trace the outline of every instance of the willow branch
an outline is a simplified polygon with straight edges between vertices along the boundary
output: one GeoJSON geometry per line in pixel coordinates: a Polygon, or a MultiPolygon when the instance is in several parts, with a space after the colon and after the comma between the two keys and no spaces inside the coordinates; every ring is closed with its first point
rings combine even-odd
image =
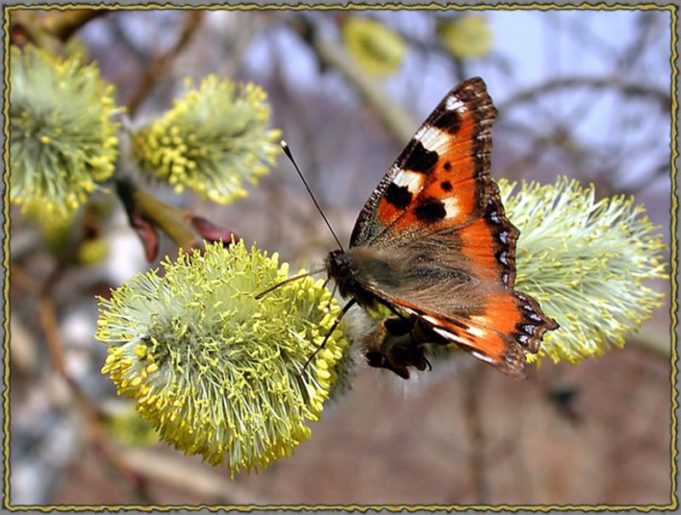
{"type": "Polygon", "coordinates": [[[190,492],[195,495],[210,498],[217,504],[230,505],[264,505],[269,503],[260,497],[222,475],[207,469],[199,464],[184,460],[175,455],[169,456],[157,451],[145,449],[128,449],[122,450],[124,459],[147,477],[159,483],[164,483],[169,486],[190,492]]]}
{"type": "Polygon", "coordinates": [[[177,57],[186,47],[192,39],[200,25],[203,14],[200,10],[187,12],[184,26],[174,46],[164,54],[158,57],[152,65],[147,70],[144,76],[128,102],[127,111],[132,118],[142,103],[151,91],[159,78],[163,76],[166,71],[177,57]]]}
{"type": "Polygon", "coordinates": [[[315,52],[322,66],[331,67],[339,71],[357,91],[365,102],[378,116],[388,131],[398,142],[403,143],[410,139],[417,124],[410,115],[394,102],[377,81],[363,72],[343,48],[322,38],[312,24],[301,18],[297,18],[294,28],[310,45],[315,52]]]}
{"type": "Polygon", "coordinates": [[[497,105],[498,110],[502,112],[519,104],[531,101],[542,95],[562,89],[572,89],[580,87],[585,87],[593,89],[618,89],[623,95],[646,97],[657,103],[662,110],[667,111],[671,108],[671,98],[668,92],[653,86],[649,86],[634,82],[630,82],[614,77],[573,77],[553,79],[518,92],[497,105]]]}
{"type": "MultiPolygon", "coordinates": [[[[46,281],[45,286],[39,293],[38,300],[39,322],[44,336],[52,367],[56,373],[64,379],[75,399],[87,423],[92,443],[101,451],[103,455],[119,473],[131,481],[139,499],[148,503],[150,499],[146,490],[146,479],[136,471],[132,469],[128,463],[120,457],[109,441],[100,424],[99,412],[82,390],[77,382],[68,371],[65,362],[62,342],[60,337],[55,306],[50,296],[51,291],[56,279],[46,281]]],[[[60,273],[53,273],[52,277],[60,277],[60,273]]]]}
{"type": "Polygon", "coordinates": [[[475,503],[484,504],[488,502],[489,492],[486,475],[486,466],[485,451],[486,443],[480,406],[480,393],[483,379],[488,367],[479,365],[467,371],[465,378],[464,405],[464,413],[465,421],[469,435],[470,446],[468,457],[471,478],[475,489],[475,503]]]}
{"type": "Polygon", "coordinates": [[[47,32],[53,35],[62,41],[66,41],[78,30],[90,21],[96,18],[106,14],[111,11],[104,9],[77,9],[65,11],[55,11],[51,12],[42,18],[40,24],[41,28],[47,32]]]}
{"type": "MultiPolygon", "coordinates": [[[[186,249],[193,248],[198,243],[195,233],[190,224],[187,211],[161,201],[153,195],[139,188],[128,179],[117,179],[116,184],[116,191],[127,212],[131,226],[137,230],[141,228],[137,224],[141,222],[151,227],[157,227],[170,237],[177,246],[186,249]]],[[[152,236],[143,231],[138,232],[145,245],[154,245],[158,242],[145,241],[145,236],[152,236]]],[[[152,238],[156,239],[155,230],[152,238]]]]}
{"type": "Polygon", "coordinates": [[[669,361],[671,357],[671,335],[668,336],[664,333],[649,328],[645,325],[639,332],[628,337],[626,344],[637,347],[655,356],[664,360],[669,361]]]}
{"type": "Polygon", "coordinates": [[[135,189],[133,196],[135,201],[135,205],[144,217],[151,220],[169,236],[178,246],[186,249],[194,247],[197,242],[194,232],[187,222],[187,211],[161,201],[150,193],[140,189],[135,189]]]}

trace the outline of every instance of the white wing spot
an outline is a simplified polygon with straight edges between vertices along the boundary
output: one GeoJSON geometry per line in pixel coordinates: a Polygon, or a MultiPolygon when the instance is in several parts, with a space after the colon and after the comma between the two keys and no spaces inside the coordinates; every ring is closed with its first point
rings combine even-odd
{"type": "Polygon", "coordinates": [[[429,126],[425,125],[421,127],[420,127],[418,131],[414,134],[413,139],[419,141],[423,142],[422,141],[423,136],[430,130],[433,129],[429,126]]]}
{"type": "Polygon", "coordinates": [[[457,110],[465,108],[464,104],[461,100],[454,96],[449,96],[451,97],[448,97],[445,104],[445,108],[448,110],[457,110]]]}
{"type": "Polygon", "coordinates": [[[471,354],[475,357],[479,359],[488,363],[493,364],[494,360],[488,356],[476,351],[471,351],[471,354]]]}
{"type": "Polygon", "coordinates": [[[444,329],[437,327],[433,327],[433,330],[445,338],[453,341],[457,343],[460,343],[466,345],[468,344],[465,340],[450,332],[444,329]]]}
{"type": "Polygon", "coordinates": [[[393,179],[393,183],[397,186],[402,187],[406,186],[409,192],[413,194],[417,193],[422,190],[423,184],[423,174],[418,173],[404,170],[400,170],[393,179]]]}
{"type": "Polygon", "coordinates": [[[469,327],[468,332],[477,337],[481,338],[485,338],[487,335],[487,331],[484,330],[474,326],[470,326],[472,327],[469,327]]]}
{"type": "Polygon", "coordinates": [[[413,138],[421,143],[426,150],[438,152],[438,150],[446,149],[451,143],[451,137],[448,133],[430,125],[423,125],[416,133],[413,138]]]}
{"type": "Polygon", "coordinates": [[[458,200],[454,197],[448,197],[443,199],[442,200],[445,208],[446,214],[445,218],[447,219],[457,217],[460,213],[459,204],[458,200]]]}
{"type": "Polygon", "coordinates": [[[483,316],[475,315],[470,317],[472,321],[479,324],[484,326],[488,325],[489,321],[488,317],[483,316]]]}

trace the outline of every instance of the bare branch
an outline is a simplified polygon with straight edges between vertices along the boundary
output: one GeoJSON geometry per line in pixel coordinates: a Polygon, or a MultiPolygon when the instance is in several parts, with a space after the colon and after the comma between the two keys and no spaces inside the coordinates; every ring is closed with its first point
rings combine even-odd
{"type": "Polygon", "coordinates": [[[655,87],[633,82],[627,82],[616,77],[571,77],[553,79],[536,85],[516,93],[504,101],[497,104],[498,110],[502,112],[523,103],[531,101],[537,97],[560,89],[586,87],[594,89],[615,89],[628,96],[636,96],[647,97],[658,104],[661,109],[666,112],[671,108],[671,98],[668,92],[655,87]]]}
{"type": "Polygon", "coordinates": [[[154,63],[150,66],[135,91],[131,96],[128,102],[127,111],[132,118],[142,103],[147,97],[152,90],[158,79],[162,77],[166,70],[170,67],[172,63],[185,48],[192,39],[200,25],[202,19],[203,13],[197,10],[188,12],[184,27],[174,46],[166,53],[158,57],[154,63]]]}
{"type": "Polygon", "coordinates": [[[377,81],[363,72],[350,57],[343,48],[324,39],[320,36],[312,24],[300,17],[295,20],[299,23],[294,27],[313,48],[323,66],[329,66],[338,70],[350,83],[357,91],[369,107],[374,110],[390,133],[398,142],[403,143],[409,140],[418,124],[412,117],[390,98],[377,81]]]}

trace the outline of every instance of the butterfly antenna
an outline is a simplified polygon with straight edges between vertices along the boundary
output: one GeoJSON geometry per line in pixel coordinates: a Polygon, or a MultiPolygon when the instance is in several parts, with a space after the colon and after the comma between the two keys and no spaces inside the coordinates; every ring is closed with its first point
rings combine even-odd
{"type": "Polygon", "coordinates": [[[294,159],[287,143],[282,140],[280,144],[285,154],[292,163],[294,167],[316,207],[337,243],[340,249],[344,251],[344,248],[325,215],[311,190],[306,180],[300,170],[294,159]]]}
{"type": "Polygon", "coordinates": [[[323,268],[314,271],[301,274],[286,279],[259,293],[255,296],[256,300],[260,299],[269,293],[282,286],[289,283],[303,278],[309,276],[319,273],[323,272],[327,269],[323,268]]]}

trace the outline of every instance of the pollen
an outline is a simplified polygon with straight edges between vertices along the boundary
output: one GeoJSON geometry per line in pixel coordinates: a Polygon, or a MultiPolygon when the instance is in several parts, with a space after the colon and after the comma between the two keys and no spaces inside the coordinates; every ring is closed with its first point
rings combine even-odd
{"type": "Polygon", "coordinates": [[[270,108],[263,89],[254,84],[235,83],[211,74],[203,80],[198,88],[187,91],[165,115],[137,131],[133,136],[133,155],[146,173],[172,184],[178,194],[187,188],[212,201],[225,205],[247,195],[243,183],[258,184],[259,178],[268,173],[280,150],[279,146],[280,130],[269,128],[270,108]]]}
{"type": "Polygon", "coordinates": [[[101,312],[97,327],[97,338],[109,346],[103,373],[107,373],[120,394],[136,400],[137,410],[156,429],[162,440],[189,454],[199,454],[212,464],[226,463],[232,475],[244,470],[263,468],[282,457],[291,455],[297,445],[312,435],[308,424],[317,420],[341,379],[348,377],[347,343],[341,326],[328,334],[341,309],[321,279],[304,278],[277,288],[259,300],[255,299],[257,293],[288,278],[288,266],[255,248],[247,249],[241,241],[226,248],[220,245],[209,245],[204,252],[181,253],[176,261],[162,262],[163,274],[153,270],[137,276],[114,291],[110,299],[99,299],[101,312]],[[328,335],[326,345],[303,371],[303,366],[328,335]]]}
{"type": "Polygon", "coordinates": [[[119,110],[115,107],[113,87],[102,80],[95,64],[86,64],[78,57],[59,57],[28,44],[23,50],[13,46],[10,50],[10,111],[9,115],[10,201],[21,206],[23,211],[36,219],[44,226],[53,222],[56,217],[66,221],[87,200],[99,181],[107,180],[113,174],[118,155],[117,124],[111,119],[119,110]]]}

